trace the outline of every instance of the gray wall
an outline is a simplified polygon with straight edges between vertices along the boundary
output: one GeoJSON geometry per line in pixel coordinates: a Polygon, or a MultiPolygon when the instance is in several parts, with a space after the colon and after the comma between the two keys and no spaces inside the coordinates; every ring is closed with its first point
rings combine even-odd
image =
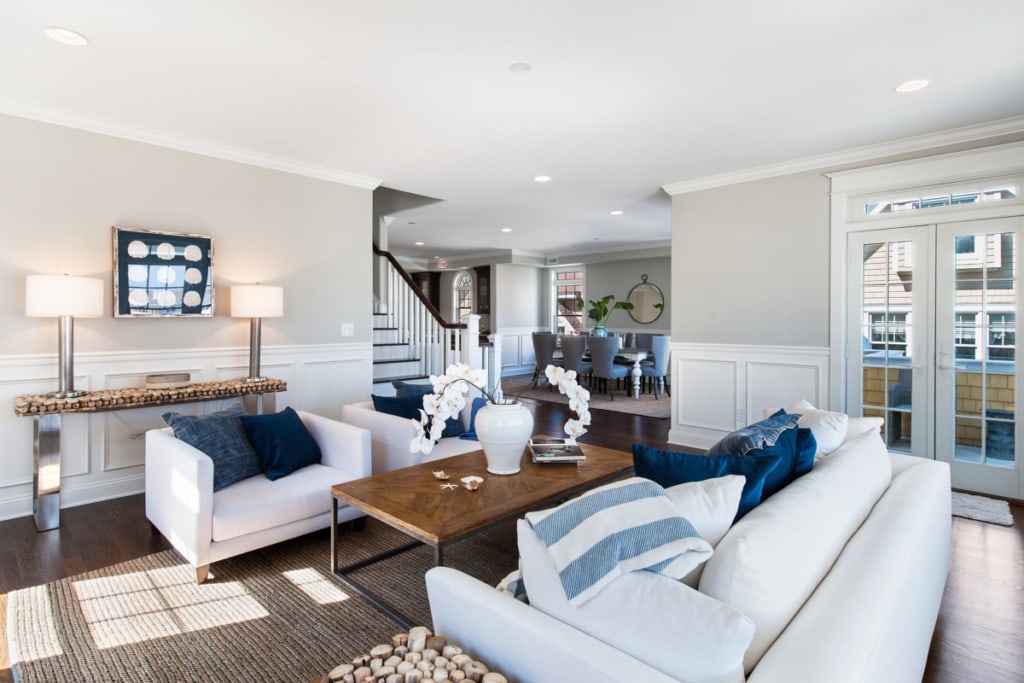
{"type": "Polygon", "coordinates": [[[673,319],[673,341],[686,343],[827,346],[829,322],[829,182],[822,172],[806,172],[673,196],[672,209],[672,292],[668,303],[673,319]]]}
{"type": "Polygon", "coordinates": [[[285,317],[263,321],[263,345],[317,344],[370,341],[372,192],[367,190],[19,118],[0,116],[0,233],[3,245],[0,267],[0,354],[56,353],[56,321],[24,317],[24,277],[31,273],[66,273],[98,277],[105,281],[107,317],[76,323],[76,352],[248,346],[248,321],[231,318],[227,286],[260,282],[284,287],[285,317]],[[214,244],[215,319],[113,319],[111,225],[210,235],[214,244]],[[341,322],[355,322],[355,337],[340,338],[341,322]]]}
{"type": "Polygon", "coordinates": [[[495,264],[492,268],[492,330],[499,331],[505,328],[532,328],[544,325],[542,303],[548,296],[546,270],[532,266],[513,264],[495,264]]]}
{"type": "MultiPolygon", "coordinates": [[[[614,330],[634,330],[643,331],[671,329],[670,297],[672,284],[671,258],[665,257],[628,260],[586,265],[585,286],[586,299],[595,300],[609,294],[613,294],[616,301],[627,301],[631,288],[640,283],[642,274],[648,275],[647,283],[656,285],[662,292],[666,300],[666,308],[658,319],[648,324],[642,324],[633,320],[627,311],[615,310],[609,318],[607,326],[614,330]]],[[[585,324],[588,329],[593,326],[593,322],[586,317],[585,324]]]]}

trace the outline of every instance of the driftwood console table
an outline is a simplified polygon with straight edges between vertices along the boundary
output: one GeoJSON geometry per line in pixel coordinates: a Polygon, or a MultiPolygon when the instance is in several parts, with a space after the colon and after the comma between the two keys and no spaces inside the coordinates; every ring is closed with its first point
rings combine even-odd
{"type": "Polygon", "coordinates": [[[89,413],[198,402],[241,397],[246,411],[251,414],[275,411],[275,392],[286,391],[287,385],[284,380],[271,379],[256,383],[237,378],[233,380],[189,384],[182,387],[156,389],[130,388],[95,391],[72,398],[58,398],[45,394],[20,395],[14,399],[15,415],[34,418],[33,513],[39,532],[59,527],[60,505],[60,444],[61,414],[89,413]]]}

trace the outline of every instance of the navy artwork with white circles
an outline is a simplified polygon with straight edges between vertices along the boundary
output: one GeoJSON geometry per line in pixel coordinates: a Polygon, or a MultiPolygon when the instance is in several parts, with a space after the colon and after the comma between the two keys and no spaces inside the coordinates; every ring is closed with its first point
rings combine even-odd
{"type": "Polygon", "coordinates": [[[115,274],[115,317],[145,316],[200,316],[211,317],[213,313],[212,266],[213,254],[212,239],[206,236],[128,229],[114,226],[115,274]]]}

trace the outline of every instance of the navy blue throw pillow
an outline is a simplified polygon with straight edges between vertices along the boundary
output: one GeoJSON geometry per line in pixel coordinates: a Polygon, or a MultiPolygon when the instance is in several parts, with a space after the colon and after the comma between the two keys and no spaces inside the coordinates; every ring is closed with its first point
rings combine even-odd
{"type": "Polygon", "coordinates": [[[402,380],[395,380],[391,382],[395,390],[397,396],[401,397],[410,396],[416,396],[421,398],[426,395],[434,392],[432,383],[415,383],[402,380]]]}
{"type": "Polygon", "coordinates": [[[783,432],[795,426],[801,415],[788,415],[782,410],[770,417],[737,430],[727,435],[716,443],[707,451],[708,455],[728,454],[743,455],[753,450],[773,446],[783,432]]]}
{"type": "Polygon", "coordinates": [[[320,448],[296,412],[290,406],[278,413],[241,417],[248,438],[261,459],[267,479],[276,480],[308,465],[320,463],[322,456],[320,448]]]}
{"type": "Polygon", "coordinates": [[[467,431],[460,435],[460,439],[479,441],[478,437],[475,430],[475,421],[477,413],[482,407],[488,403],[488,398],[481,396],[473,399],[471,407],[471,413],[470,426],[467,431]]]}
{"type": "Polygon", "coordinates": [[[744,457],[754,457],[761,458],[769,456],[776,456],[780,459],[778,465],[769,472],[764,481],[761,501],[765,500],[786,486],[793,478],[793,470],[797,453],[797,442],[798,430],[792,427],[782,431],[773,445],[748,451],[744,457]]]}
{"type": "Polygon", "coordinates": [[[240,418],[247,415],[241,405],[236,404],[227,409],[202,416],[192,416],[171,412],[163,413],[162,418],[173,430],[175,437],[206,454],[213,462],[213,491],[218,491],[237,482],[260,474],[263,470],[259,456],[250,444],[240,418]]]}
{"type": "MultiPolygon", "coordinates": [[[[421,417],[419,411],[423,408],[422,399],[423,395],[409,394],[410,395],[383,396],[371,395],[376,411],[390,414],[419,421],[421,417]]],[[[446,425],[441,438],[460,436],[465,431],[460,416],[455,416],[446,421],[446,425]]]]}
{"type": "Polygon", "coordinates": [[[650,479],[666,488],[682,483],[698,481],[729,475],[742,475],[746,478],[741,495],[739,507],[734,521],[739,519],[761,502],[765,479],[781,460],[779,455],[769,455],[753,457],[742,455],[699,455],[680,452],[666,451],[636,443],[633,447],[633,462],[636,476],[650,479]]]}
{"type": "Polygon", "coordinates": [[[791,481],[812,470],[817,449],[817,443],[812,431],[808,428],[798,428],[796,440],[796,454],[792,472],[791,481]]]}

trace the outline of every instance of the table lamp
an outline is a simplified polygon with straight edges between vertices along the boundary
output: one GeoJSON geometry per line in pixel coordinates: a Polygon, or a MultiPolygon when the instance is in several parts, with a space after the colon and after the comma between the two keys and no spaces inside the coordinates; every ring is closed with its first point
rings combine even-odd
{"type": "Polygon", "coordinates": [[[103,283],[102,279],[62,275],[27,275],[26,280],[26,315],[30,317],[58,317],[59,390],[47,395],[59,398],[74,398],[87,392],[74,390],[73,349],[73,317],[101,317],[103,313],[103,283]]]}
{"type": "Polygon", "coordinates": [[[261,318],[279,317],[283,316],[283,288],[274,286],[258,285],[239,285],[231,287],[231,316],[238,318],[250,318],[250,348],[249,375],[245,380],[251,382],[261,382],[268,379],[260,375],[261,318]]]}

